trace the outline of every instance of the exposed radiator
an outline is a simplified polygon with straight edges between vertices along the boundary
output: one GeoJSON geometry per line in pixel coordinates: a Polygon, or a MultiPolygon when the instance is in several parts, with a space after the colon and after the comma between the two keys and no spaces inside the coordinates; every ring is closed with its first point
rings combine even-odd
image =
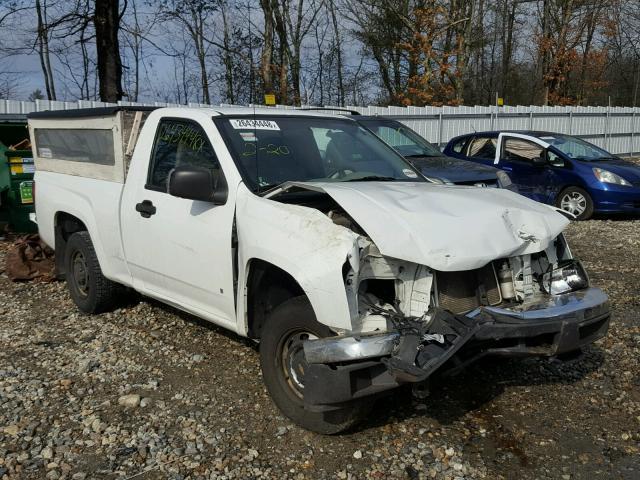
{"type": "Polygon", "coordinates": [[[482,268],[474,270],[457,272],[445,272],[437,271],[436,276],[436,284],[439,306],[456,314],[468,312],[481,305],[497,305],[502,301],[495,269],[492,262],[482,268]]]}

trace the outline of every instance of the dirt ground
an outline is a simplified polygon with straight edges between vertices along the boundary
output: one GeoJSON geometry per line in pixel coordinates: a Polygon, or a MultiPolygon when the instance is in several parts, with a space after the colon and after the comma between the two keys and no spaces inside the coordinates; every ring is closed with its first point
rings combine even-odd
{"type": "MultiPolygon", "coordinates": [[[[603,288],[610,296],[614,317],[608,337],[585,349],[582,356],[564,361],[553,359],[485,359],[455,377],[434,382],[430,396],[419,401],[406,389],[378,402],[368,420],[355,432],[333,437],[318,436],[294,426],[275,409],[262,383],[256,347],[239,337],[151,301],[136,301],[112,313],[89,317],[77,314],[63,283],[11,283],[3,271],[0,276],[0,479],[117,478],[305,478],[580,479],[640,479],[640,220],[593,220],[570,225],[567,235],[574,254],[585,262],[593,285],[603,288]]],[[[0,242],[0,270],[8,245],[0,242]]]]}

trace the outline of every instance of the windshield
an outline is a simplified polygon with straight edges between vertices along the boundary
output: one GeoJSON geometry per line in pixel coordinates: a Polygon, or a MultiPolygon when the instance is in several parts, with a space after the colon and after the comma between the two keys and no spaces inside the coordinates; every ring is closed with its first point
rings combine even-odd
{"type": "Polygon", "coordinates": [[[592,144],[578,138],[570,136],[553,134],[555,135],[543,136],[541,138],[572,159],[588,161],[591,161],[616,158],[612,154],[592,144]]]}
{"type": "Polygon", "coordinates": [[[261,116],[250,116],[224,117],[214,119],[245,178],[255,191],[265,191],[287,181],[366,181],[373,180],[396,181],[425,181],[411,165],[369,131],[350,120],[305,116],[261,116]]]}
{"type": "Polygon", "coordinates": [[[440,157],[442,154],[439,149],[415,132],[399,122],[381,119],[367,119],[359,121],[386,143],[392,147],[405,157],[416,157],[420,156],[433,157],[440,157]]]}

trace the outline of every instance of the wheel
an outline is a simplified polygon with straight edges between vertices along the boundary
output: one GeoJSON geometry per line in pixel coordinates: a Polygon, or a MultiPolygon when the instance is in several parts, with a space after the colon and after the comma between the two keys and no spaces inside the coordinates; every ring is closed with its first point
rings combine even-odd
{"type": "Polygon", "coordinates": [[[65,253],[66,280],[70,294],[75,304],[83,313],[92,314],[108,311],[115,306],[124,290],[122,286],[104,277],[101,270],[90,236],[87,231],[73,233],[67,242],[65,253]]]}
{"type": "Polygon", "coordinates": [[[587,220],[593,215],[593,202],[589,194],[581,188],[577,187],[568,187],[558,195],[556,204],[557,207],[574,215],[577,220],[587,220]]]}
{"type": "Polygon", "coordinates": [[[305,296],[294,298],[283,303],[272,312],[263,328],[260,343],[260,360],[264,382],[274,402],[284,415],[300,426],[308,430],[324,434],[335,434],[348,429],[360,420],[367,412],[368,403],[364,400],[354,401],[337,409],[321,412],[313,412],[304,409],[304,376],[307,366],[302,344],[304,340],[331,336],[332,332],[325,326],[317,322],[312,307],[305,296]]]}

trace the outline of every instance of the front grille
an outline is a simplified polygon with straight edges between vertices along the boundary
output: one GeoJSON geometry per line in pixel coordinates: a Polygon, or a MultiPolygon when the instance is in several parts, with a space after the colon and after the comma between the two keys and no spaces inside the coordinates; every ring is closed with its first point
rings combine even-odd
{"type": "Polygon", "coordinates": [[[468,312],[481,305],[498,305],[502,300],[493,263],[490,263],[484,267],[479,269],[459,272],[445,272],[437,271],[436,276],[436,283],[439,306],[456,314],[468,312]]]}

